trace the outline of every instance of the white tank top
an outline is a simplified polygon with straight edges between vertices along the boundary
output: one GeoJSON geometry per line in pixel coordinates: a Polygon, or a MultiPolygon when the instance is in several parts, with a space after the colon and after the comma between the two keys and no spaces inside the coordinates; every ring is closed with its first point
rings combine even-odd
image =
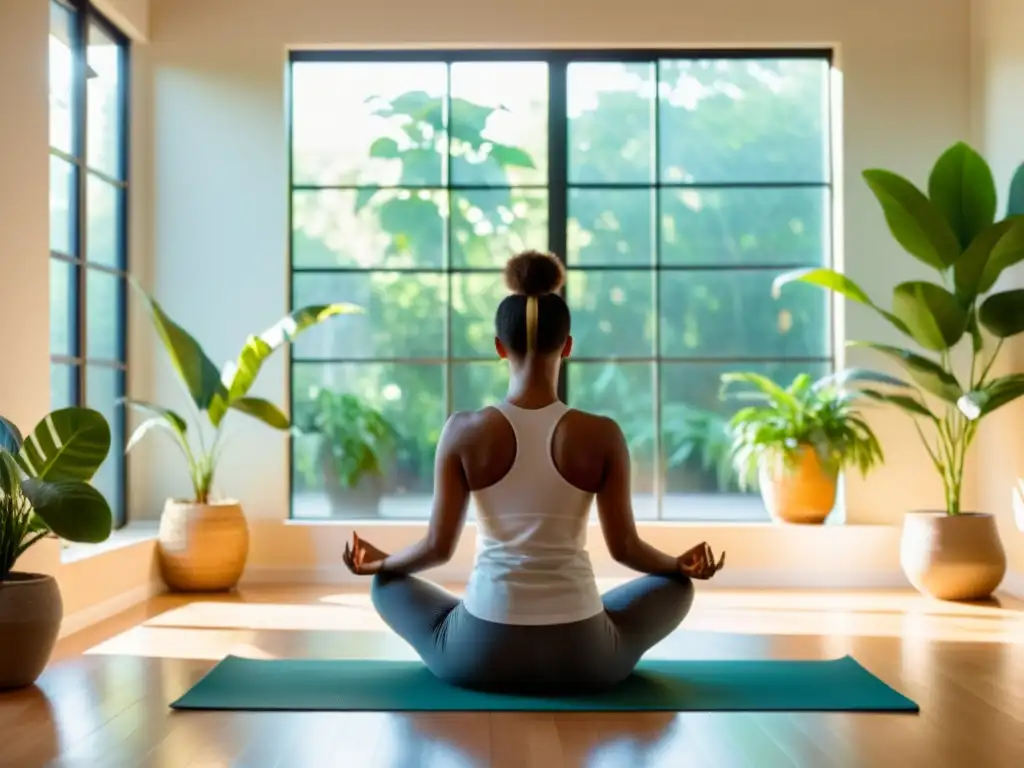
{"type": "Polygon", "coordinates": [[[495,406],[511,424],[518,449],[511,470],[495,484],[473,493],[477,512],[478,531],[476,560],[463,604],[472,616],[491,622],[520,625],[544,625],[582,621],[604,611],[586,548],[587,526],[593,495],[573,486],[560,475],[551,456],[551,442],[556,427],[569,408],[559,401],[537,410],[526,410],[504,402],[495,406]]]}

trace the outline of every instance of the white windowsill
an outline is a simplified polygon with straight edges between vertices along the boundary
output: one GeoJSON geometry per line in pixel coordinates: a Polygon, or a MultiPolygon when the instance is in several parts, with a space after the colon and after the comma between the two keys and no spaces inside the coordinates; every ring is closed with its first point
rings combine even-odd
{"type": "Polygon", "coordinates": [[[65,564],[75,562],[137,544],[142,542],[156,539],[158,531],[158,523],[154,521],[142,521],[129,524],[122,528],[115,530],[107,540],[99,543],[78,543],[62,542],[61,555],[61,562],[65,564]]]}

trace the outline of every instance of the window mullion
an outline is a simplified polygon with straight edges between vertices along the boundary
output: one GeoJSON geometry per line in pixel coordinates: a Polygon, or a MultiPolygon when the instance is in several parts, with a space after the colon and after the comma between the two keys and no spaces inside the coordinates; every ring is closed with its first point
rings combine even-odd
{"type": "MultiPolygon", "coordinates": [[[[568,162],[567,71],[567,60],[559,56],[549,59],[548,136],[548,250],[556,254],[561,261],[566,265],[567,229],[568,162]]],[[[568,362],[563,360],[558,386],[558,395],[563,402],[568,402],[568,362]]],[[[561,289],[561,296],[568,302],[568,287],[566,282],[561,289]]]]}
{"type": "Polygon", "coordinates": [[[84,359],[87,353],[87,320],[86,297],[87,273],[85,265],[87,258],[87,172],[86,168],[87,144],[87,48],[88,19],[84,9],[80,8],[75,14],[74,37],[71,43],[73,86],[75,94],[71,118],[74,126],[74,153],[78,161],[75,170],[75,239],[78,262],[76,266],[75,315],[75,326],[73,355],[80,361],[76,368],[76,380],[75,405],[86,405],[86,374],[84,359]]]}

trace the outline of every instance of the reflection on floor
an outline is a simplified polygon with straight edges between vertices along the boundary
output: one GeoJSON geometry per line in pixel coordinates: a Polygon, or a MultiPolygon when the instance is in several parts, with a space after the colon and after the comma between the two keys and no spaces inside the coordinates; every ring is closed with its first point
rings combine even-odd
{"type": "Polygon", "coordinates": [[[983,605],[939,604],[906,592],[700,592],[693,612],[682,628],[653,650],[651,657],[700,658],[829,658],[851,653],[870,670],[920,703],[921,716],[822,714],[585,714],[171,713],[166,707],[227,653],[256,657],[411,657],[410,649],[387,631],[371,609],[366,594],[339,589],[267,587],[227,596],[165,596],[63,641],[38,688],[0,696],[0,765],[22,768],[47,764],[75,766],[387,766],[404,767],[707,766],[1016,766],[1024,765],[1024,604],[1012,600],[983,605]]]}

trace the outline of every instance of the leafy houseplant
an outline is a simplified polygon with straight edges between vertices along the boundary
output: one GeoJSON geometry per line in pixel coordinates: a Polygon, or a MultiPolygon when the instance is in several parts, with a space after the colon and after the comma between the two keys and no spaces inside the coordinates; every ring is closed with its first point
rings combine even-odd
{"type": "MultiPolygon", "coordinates": [[[[310,410],[297,426],[303,433],[320,435],[321,441],[317,457],[319,466],[334,513],[351,516],[353,509],[362,502],[369,514],[378,514],[382,489],[380,483],[387,461],[393,456],[398,435],[391,423],[379,412],[354,395],[316,387],[311,393],[312,399],[310,410]]],[[[312,483],[316,478],[308,478],[312,483]]]]}
{"type": "Polygon", "coordinates": [[[0,689],[23,687],[35,681],[47,663],[58,634],[62,616],[62,603],[57,583],[52,576],[12,571],[19,557],[42,538],[53,534],[69,541],[93,543],[106,539],[112,530],[112,513],[103,495],[88,483],[108,455],[111,439],[108,424],[100,413],[86,408],[66,408],[52,412],[40,422],[25,441],[14,423],[0,416],[0,629],[0,689]]]}
{"type": "Polygon", "coordinates": [[[996,220],[997,196],[991,169],[981,156],[964,143],[957,143],[944,152],[931,170],[926,193],[901,176],[886,170],[865,170],[864,178],[879,202],[892,235],[904,250],[938,275],[938,281],[911,280],[895,286],[889,310],[881,306],[848,277],[826,268],[805,269],[782,275],[775,282],[775,291],[792,282],[812,283],[873,309],[914,346],[927,352],[877,342],[851,342],[878,352],[901,365],[909,379],[881,389],[863,389],[864,394],[910,415],[944,487],[946,517],[965,519],[955,525],[915,516],[905,521],[903,561],[913,584],[939,597],[983,597],[995,589],[1005,572],[1005,557],[990,515],[966,515],[961,507],[965,460],[980,420],[1024,394],[1024,374],[993,375],[992,370],[1004,341],[1024,331],[1024,289],[994,290],[1002,272],[1024,260],[1024,212],[1019,173],[1007,217],[996,220]],[[930,542],[950,541],[945,552],[916,553],[910,550],[924,538],[913,532],[924,525],[950,532],[947,539],[937,532],[930,542]],[[974,552],[957,552],[956,557],[976,564],[976,569],[961,569],[959,577],[942,564],[955,557],[949,549],[955,541],[970,542],[974,552]],[[969,346],[967,365],[957,366],[955,350],[963,342],[969,346]]]}
{"type": "Polygon", "coordinates": [[[191,423],[170,408],[139,400],[125,400],[130,407],[147,415],[129,440],[126,450],[130,450],[149,432],[157,428],[170,435],[184,457],[192,486],[192,497],[187,500],[168,499],[162,516],[158,544],[163,575],[169,586],[182,590],[215,591],[233,588],[243,571],[248,551],[248,532],[240,505],[234,500],[218,501],[211,497],[224,434],[224,419],[231,410],[250,416],[277,430],[289,430],[290,420],[275,404],[248,394],[265,360],[283,344],[293,341],[300,332],[339,314],[356,312],[358,308],[347,304],[314,305],[295,310],[260,334],[249,337],[235,362],[229,362],[220,372],[196,340],[166,314],[157,301],[139,289],[158,335],[191,402],[191,423]]]}
{"type": "Polygon", "coordinates": [[[839,374],[831,374],[815,381],[806,374],[798,375],[789,386],[784,388],[765,376],[754,373],[733,373],[722,376],[722,396],[756,403],[742,408],[731,418],[730,428],[733,435],[732,456],[741,486],[746,488],[758,483],[768,511],[776,521],[798,523],[823,523],[834,507],[838,477],[842,470],[855,467],[865,474],[882,460],[882,450],[875,435],[856,410],[859,390],[846,385],[865,381],[896,381],[882,374],[852,370],[839,374]],[[731,385],[747,385],[738,390],[731,385]]]}

